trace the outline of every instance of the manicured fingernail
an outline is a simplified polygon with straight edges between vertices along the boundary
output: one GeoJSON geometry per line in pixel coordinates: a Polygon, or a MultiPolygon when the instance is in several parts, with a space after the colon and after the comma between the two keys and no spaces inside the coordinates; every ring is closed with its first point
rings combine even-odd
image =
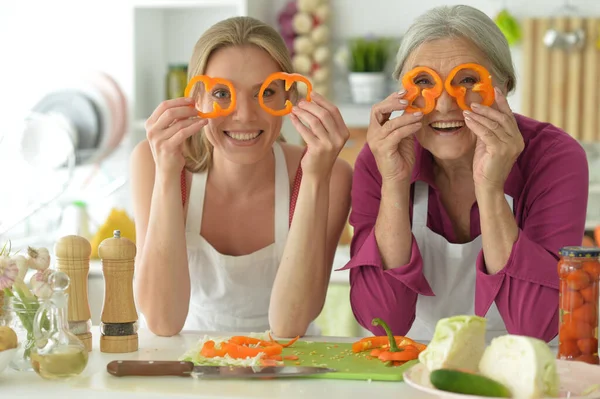
{"type": "Polygon", "coordinates": [[[465,110],[466,111],[463,111],[464,116],[469,116],[471,113],[469,111],[465,110]]]}
{"type": "Polygon", "coordinates": [[[474,102],[472,103],[471,104],[471,108],[476,109],[480,107],[480,104],[474,102]]]}
{"type": "Polygon", "coordinates": [[[400,99],[402,100],[399,100],[399,103],[403,105],[407,105],[408,103],[408,101],[404,99],[400,99]]]}
{"type": "Polygon", "coordinates": [[[403,96],[405,93],[406,95],[406,90],[402,90],[398,92],[398,95],[403,96]]]}
{"type": "Polygon", "coordinates": [[[423,113],[419,111],[417,112],[416,112],[412,115],[415,117],[419,117],[423,116],[423,113]]]}

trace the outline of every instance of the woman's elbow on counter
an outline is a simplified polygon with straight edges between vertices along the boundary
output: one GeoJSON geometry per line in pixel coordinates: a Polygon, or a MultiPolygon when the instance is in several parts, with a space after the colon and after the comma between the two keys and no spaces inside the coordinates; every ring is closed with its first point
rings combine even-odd
{"type": "Polygon", "coordinates": [[[274,336],[281,338],[294,338],[298,336],[303,337],[306,333],[308,329],[308,323],[298,321],[293,323],[286,321],[282,323],[271,321],[271,331],[274,336]]]}
{"type": "Polygon", "coordinates": [[[179,323],[167,320],[165,318],[157,317],[150,317],[146,316],[146,323],[149,330],[154,334],[158,336],[165,337],[170,337],[179,334],[183,328],[183,323],[179,323]]]}

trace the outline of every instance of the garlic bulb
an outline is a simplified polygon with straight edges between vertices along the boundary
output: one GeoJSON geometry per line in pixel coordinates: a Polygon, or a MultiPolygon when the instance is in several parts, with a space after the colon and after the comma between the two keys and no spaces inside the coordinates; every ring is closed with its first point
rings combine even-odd
{"type": "Polygon", "coordinates": [[[331,9],[329,5],[324,3],[318,6],[315,11],[314,14],[321,23],[325,22],[329,19],[330,15],[330,11],[331,9]]]}
{"type": "Polygon", "coordinates": [[[30,280],[30,284],[32,288],[32,292],[39,298],[45,299],[49,298],[52,294],[52,287],[50,286],[49,279],[50,276],[54,271],[50,269],[46,269],[42,271],[39,271],[33,275],[30,280]]]}
{"type": "Polygon", "coordinates": [[[330,35],[330,31],[328,26],[324,25],[320,25],[315,28],[314,28],[310,34],[312,39],[314,43],[318,44],[322,44],[326,43],[329,39],[330,35]]]}
{"type": "Polygon", "coordinates": [[[328,47],[324,46],[321,46],[316,48],[313,54],[314,59],[317,64],[323,64],[327,62],[328,62],[331,55],[331,53],[328,47]]]}
{"type": "Polygon", "coordinates": [[[30,268],[41,271],[48,269],[50,265],[50,256],[49,252],[47,248],[36,248],[28,247],[28,254],[30,258],[29,265],[30,268]]]}
{"type": "Polygon", "coordinates": [[[314,80],[317,84],[322,83],[328,80],[330,76],[330,69],[331,68],[323,66],[315,70],[312,76],[314,80]]]}
{"type": "Polygon", "coordinates": [[[297,0],[297,4],[298,10],[302,12],[311,13],[315,11],[319,6],[321,2],[321,0],[297,0]]]}
{"type": "Polygon", "coordinates": [[[292,24],[295,32],[300,35],[307,34],[310,32],[313,27],[313,19],[309,14],[305,13],[298,13],[293,17],[292,24]]]}
{"type": "Polygon", "coordinates": [[[300,54],[311,55],[313,52],[315,47],[311,39],[305,36],[298,36],[294,41],[294,51],[296,54],[300,54]]]}
{"type": "Polygon", "coordinates": [[[302,54],[298,54],[293,57],[292,61],[294,70],[298,73],[303,74],[308,74],[310,71],[312,66],[312,62],[309,56],[302,54]]]}

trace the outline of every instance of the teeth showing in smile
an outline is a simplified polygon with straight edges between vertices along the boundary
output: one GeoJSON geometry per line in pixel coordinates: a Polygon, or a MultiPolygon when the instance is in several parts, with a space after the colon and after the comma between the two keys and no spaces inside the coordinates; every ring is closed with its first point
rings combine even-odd
{"type": "Polygon", "coordinates": [[[242,141],[248,141],[252,140],[256,138],[260,135],[261,131],[251,132],[253,133],[243,132],[244,133],[231,131],[226,131],[225,134],[231,138],[235,140],[242,141]]]}
{"type": "Polygon", "coordinates": [[[464,121],[453,121],[449,122],[435,122],[431,123],[431,127],[435,128],[436,129],[454,129],[463,127],[465,125],[464,121]]]}

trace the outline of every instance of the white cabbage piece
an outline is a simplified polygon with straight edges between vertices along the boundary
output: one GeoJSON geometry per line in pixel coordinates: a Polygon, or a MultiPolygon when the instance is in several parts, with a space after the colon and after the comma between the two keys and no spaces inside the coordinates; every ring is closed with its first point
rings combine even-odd
{"type": "Polygon", "coordinates": [[[508,387],[516,399],[529,399],[558,396],[560,381],[557,370],[556,360],[549,346],[542,340],[530,337],[517,335],[505,335],[493,339],[485,351],[479,364],[479,370],[482,375],[492,378],[508,387]]]}
{"type": "Polygon", "coordinates": [[[428,346],[419,356],[419,360],[430,372],[442,368],[460,369],[466,371],[477,372],[479,363],[486,346],[485,340],[486,330],[486,319],[478,316],[461,315],[442,319],[438,321],[431,341],[428,346]]]}

